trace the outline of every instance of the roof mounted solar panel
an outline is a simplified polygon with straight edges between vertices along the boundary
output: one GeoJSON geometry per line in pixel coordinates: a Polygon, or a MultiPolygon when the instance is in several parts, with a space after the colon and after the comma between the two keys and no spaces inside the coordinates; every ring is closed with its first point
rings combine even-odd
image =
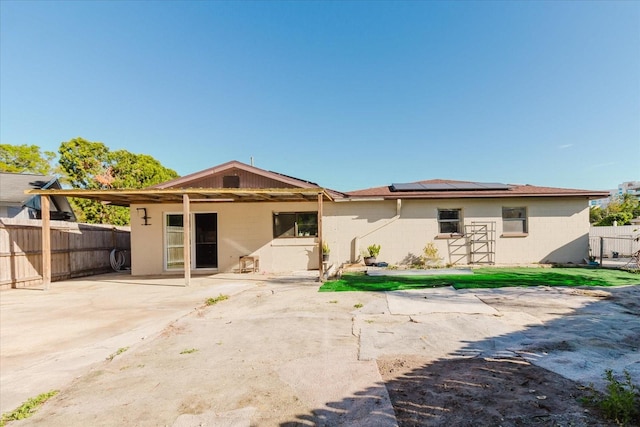
{"type": "Polygon", "coordinates": [[[423,191],[424,189],[421,184],[417,183],[400,183],[398,184],[393,184],[390,186],[390,190],[393,191],[423,191]]]}
{"type": "Polygon", "coordinates": [[[443,182],[445,183],[394,183],[389,187],[392,192],[397,192],[422,191],[426,192],[433,191],[475,191],[498,190],[507,190],[511,189],[508,185],[500,183],[489,183],[467,182],[453,182],[449,183],[443,182]]]}

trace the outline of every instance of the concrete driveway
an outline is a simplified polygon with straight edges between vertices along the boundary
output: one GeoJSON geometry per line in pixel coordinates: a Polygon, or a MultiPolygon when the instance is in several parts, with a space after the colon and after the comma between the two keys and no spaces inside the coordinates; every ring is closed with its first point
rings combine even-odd
{"type": "Polygon", "coordinates": [[[193,278],[191,287],[182,287],[183,278],[133,278],[125,274],[113,274],[53,283],[49,291],[11,290],[0,293],[0,404],[2,413],[12,410],[28,398],[56,388],[62,391],[22,425],[73,426],[95,425],[184,426],[208,425],[223,426],[366,425],[396,426],[394,412],[376,364],[377,357],[416,354],[438,360],[457,357],[518,356],[575,380],[601,383],[601,373],[606,366],[619,371],[626,368],[640,382],[640,286],[610,289],[525,288],[456,291],[448,288],[380,293],[351,292],[317,293],[318,283],[309,275],[273,277],[231,274],[193,278]],[[223,294],[231,298],[206,307],[205,299],[223,294]]]}

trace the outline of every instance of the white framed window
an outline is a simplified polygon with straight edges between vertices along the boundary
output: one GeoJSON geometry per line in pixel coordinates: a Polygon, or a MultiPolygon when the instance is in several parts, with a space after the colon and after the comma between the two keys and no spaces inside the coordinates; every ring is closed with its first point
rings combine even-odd
{"type": "Polygon", "coordinates": [[[318,221],[317,212],[273,212],[273,238],[280,238],[314,237],[318,235],[318,221]]]}
{"type": "Polygon", "coordinates": [[[462,234],[462,209],[438,209],[438,225],[440,234],[462,234]]]}
{"type": "Polygon", "coordinates": [[[502,207],[503,233],[506,234],[528,234],[527,211],[526,207],[502,207]]]}

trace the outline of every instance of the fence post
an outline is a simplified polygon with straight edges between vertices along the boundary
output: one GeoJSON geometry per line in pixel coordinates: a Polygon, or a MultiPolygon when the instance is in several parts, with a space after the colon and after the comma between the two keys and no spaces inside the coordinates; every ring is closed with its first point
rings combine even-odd
{"type": "Polygon", "coordinates": [[[604,237],[600,237],[600,265],[602,268],[604,249],[604,237]]]}

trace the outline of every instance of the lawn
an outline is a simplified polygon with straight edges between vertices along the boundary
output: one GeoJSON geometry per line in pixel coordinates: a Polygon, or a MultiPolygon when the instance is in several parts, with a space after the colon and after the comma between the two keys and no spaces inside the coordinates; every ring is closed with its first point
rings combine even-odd
{"type": "Polygon", "coordinates": [[[363,273],[346,273],[338,280],[325,282],[320,288],[319,292],[360,291],[388,291],[406,289],[452,286],[456,289],[513,287],[518,286],[605,286],[640,285],[640,275],[624,271],[618,270],[583,268],[479,268],[473,270],[475,274],[455,275],[396,276],[369,276],[363,273]]]}

